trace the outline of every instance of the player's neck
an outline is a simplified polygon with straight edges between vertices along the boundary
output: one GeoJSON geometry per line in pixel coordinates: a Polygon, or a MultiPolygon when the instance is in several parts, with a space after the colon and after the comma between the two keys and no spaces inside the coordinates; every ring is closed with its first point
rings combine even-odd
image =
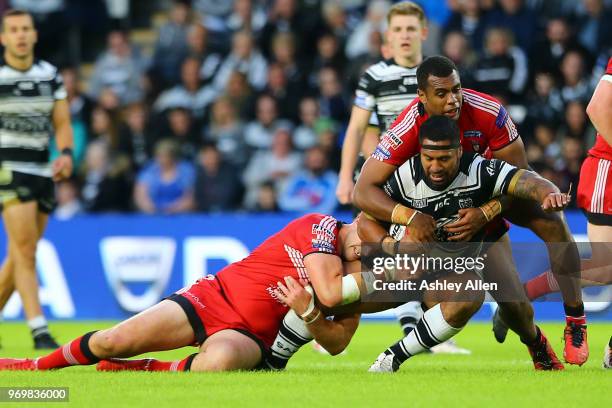
{"type": "Polygon", "coordinates": [[[422,60],[422,56],[423,55],[419,54],[418,55],[406,57],[397,57],[397,56],[393,58],[394,62],[398,65],[407,68],[412,68],[417,66],[421,64],[422,60]]]}
{"type": "Polygon", "coordinates": [[[19,58],[12,55],[5,50],[4,55],[4,60],[6,64],[15,69],[21,71],[27,71],[33,64],[34,58],[33,53],[23,58],[19,58]]]}

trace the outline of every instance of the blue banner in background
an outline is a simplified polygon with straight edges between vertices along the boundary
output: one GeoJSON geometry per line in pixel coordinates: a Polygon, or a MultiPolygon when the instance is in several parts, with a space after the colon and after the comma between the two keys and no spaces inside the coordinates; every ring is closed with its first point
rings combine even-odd
{"type": "MultiPolygon", "coordinates": [[[[241,259],[269,236],[282,228],[295,217],[290,215],[227,214],[221,215],[149,216],[119,215],[81,216],[68,221],[50,220],[46,233],[37,250],[37,265],[41,287],[41,300],[49,317],[60,319],[123,319],[156,303],[162,298],[187,285],[206,274],[215,273],[227,264],[241,259]]],[[[537,251],[529,257],[521,256],[515,259],[523,281],[544,271],[547,257],[546,251],[537,251]]],[[[563,316],[562,304],[556,302],[535,302],[537,319],[557,319],[563,316]]],[[[567,217],[570,227],[578,241],[586,241],[586,219],[579,213],[568,213],[567,217]]],[[[612,320],[612,307],[610,302],[588,303],[590,317],[612,320]]],[[[14,294],[3,312],[5,319],[22,318],[22,309],[19,297],[14,294]]],[[[515,242],[539,242],[538,238],[528,230],[512,226],[509,237],[515,242]]],[[[596,299],[601,290],[611,290],[609,286],[587,290],[587,300],[596,299]]],[[[476,318],[490,318],[491,308],[485,305],[476,318]]],[[[0,239],[0,255],[4,257],[5,237],[3,233],[0,239]]],[[[392,317],[392,311],[374,316],[379,318],[392,317]]],[[[337,214],[340,220],[351,220],[351,215],[337,214]]]]}

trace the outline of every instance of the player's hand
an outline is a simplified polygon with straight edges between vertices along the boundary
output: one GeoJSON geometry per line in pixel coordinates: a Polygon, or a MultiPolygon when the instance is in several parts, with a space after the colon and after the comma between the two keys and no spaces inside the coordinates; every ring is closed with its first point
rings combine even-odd
{"type": "Polygon", "coordinates": [[[551,193],[545,197],[543,201],[541,206],[544,211],[549,212],[560,211],[567,207],[571,200],[571,195],[564,193],[557,192],[559,193],[551,193]]]}
{"type": "Polygon", "coordinates": [[[354,181],[350,178],[345,178],[347,179],[340,178],[337,185],[336,194],[337,198],[340,203],[344,205],[352,203],[352,198],[354,187],[354,181]]]}
{"type": "Polygon", "coordinates": [[[55,159],[52,165],[52,175],[53,181],[57,182],[62,180],[67,179],[72,175],[73,167],[72,157],[67,154],[62,154],[57,158],[55,159]]]}
{"type": "Polygon", "coordinates": [[[434,239],[434,233],[436,225],[434,218],[429,215],[419,212],[414,216],[414,217],[407,227],[407,231],[406,235],[408,240],[411,242],[432,242],[434,239]]]}
{"type": "Polygon", "coordinates": [[[465,208],[463,209],[459,209],[458,214],[460,218],[456,221],[445,226],[445,230],[450,234],[448,238],[449,241],[468,241],[487,224],[487,220],[483,212],[480,208],[465,208]]]}
{"type": "Polygon", "coordinates": [[[307,311],[311,300],[312,296],[305,288],[302,284],[307,282],[298,283],[296,280],[289,276],[284,278],[285,284],[281,282],[277,282],[278,288],[274,290],[274,292],[278,299],[291,308],[300,316],[307,311]]]}

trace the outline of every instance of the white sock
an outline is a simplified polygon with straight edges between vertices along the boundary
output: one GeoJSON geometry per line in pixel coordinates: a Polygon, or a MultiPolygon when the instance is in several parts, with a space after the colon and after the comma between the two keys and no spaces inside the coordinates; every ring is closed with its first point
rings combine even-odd
{"type": "Polygon", "coordinates": [[[32,335],[35,336],[42,333],[48,332],[47,322],[44,316],[40,315],[36,317],[27,321],[27,323],[32,332],[32,335]]]}
{"type": "Polygon", "coordinates": [[[410,331],[414,329],[417,323],[423,315],[423,311],[420,302],[416,301],[412,301],[404,304],[395,308],[394,312],[406,336],[410,331]]]}
{"type": "Polygon", "coordinates": [[[271,350],[271,355],[266,359],[266,363],[269,368],[277,370],[284,369],[289,359],[298,351],[300,347],[309,342],[314,338],[308,330],[305,322],[297,316],[298,315],[291,309],[285,316],[279,330],[279,332],[272,345],[271,350]]]}

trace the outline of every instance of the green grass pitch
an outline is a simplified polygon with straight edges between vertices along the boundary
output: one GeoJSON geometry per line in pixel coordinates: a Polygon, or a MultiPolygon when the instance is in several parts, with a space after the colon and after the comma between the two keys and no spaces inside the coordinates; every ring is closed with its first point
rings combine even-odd
{"type": "MultiPolygon", "coordinates": [[[[360,327],[346,354],[335,357],[320,355],[306,345],[290,362],[287,371],[280,373],[259,372],[209,373],[97,373],[93,367],[75,367],[53,372],[0,372],[0,386],[70,387],[70,403],[11,404],[6,406],[71,405],[81,407],[182,407],[186,406],[215,407],[235,406],[324,407],[366,406],[429,407],[447,406],[452,407],[476,406],[499,407],[612,407],[612,370],[602,370],[601,365],[604,346],[612,334],[612,323],[592,323],[589,327],[590,359],[584,367],[566,366],[565,372],[534,372],[526,348],[511,334],[504,345],[497,344],[492,336],[489,323],[471,323],[457,337],[457,342],[473,351],[472,355],[423,355],[412,358],[395,374],[369,374],[366,370],[379,353],[400,336],[400,328],[393,322],[375,323],[365,322],[360,327]]],[[[38,355],[33,349],[25,324],[3,323],[0,327],[2,346],[0,357],[32,357],[38,355]]],[[[90,330],[108,327],[110,322],[57,322],[50,325],[59,340],[66,341],[90,330]]],[[[558,355],[562,355],[562,324],[541,324],[558,355]]],[[[196,350],[192,348],[154,354],[157,358],[172,360],[182,358],[196,350]]]]}

